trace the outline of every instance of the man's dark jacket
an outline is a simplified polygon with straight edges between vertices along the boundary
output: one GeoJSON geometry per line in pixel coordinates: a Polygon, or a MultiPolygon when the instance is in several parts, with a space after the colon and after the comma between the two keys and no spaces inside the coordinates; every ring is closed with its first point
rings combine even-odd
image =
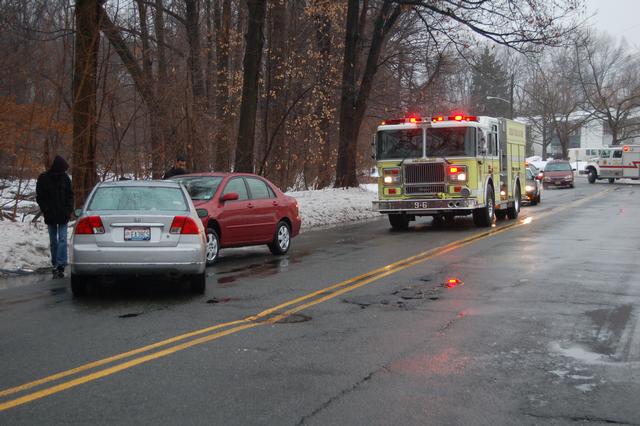
{"type": "Polygon", "coordinates": [[[181,175],[189,173],[188,171],[182,168],[177,167],[173,166],[172,168],[166,171],[162,178],[163,179],[169,179],[174,176],[181,175]]]}
{"type": "Polygon", "coordinates": [[[43,214],[46,224],[52,225],[56,224],[59,225],[68,223],[71,214],[73,210],[74,201],[70,178],[66,173],[69,167],[67,162],[61,156],[56,156],[50,169],[39,176],[37,181],[36,190],[36,200],[43,214]]]}

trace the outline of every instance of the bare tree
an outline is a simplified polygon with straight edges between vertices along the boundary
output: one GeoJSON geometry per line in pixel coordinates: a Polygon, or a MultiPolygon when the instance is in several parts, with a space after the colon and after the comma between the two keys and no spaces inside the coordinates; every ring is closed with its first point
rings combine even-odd
{"type": "Polygon", "coordinates": [[[640,135],[640,75],[638,71],[640,64],[639,56],[628,53],[622,44],[615,45],[611,38],[587,33],[576,45],[576,54],[581,65],[578,69],[579,75],[587,106],[593,111],[594,117],[600,119],[611,133],[611,145],[617,145],[623,141],[640,135]]]}
{"type": "Polygon", "coordinates": [[[359,41],[367,12],[364,8],[360,10],[358,0],[349,0],[347,16],[340,111],[340,123],[338,152],[335,187],[351,187],[359,185],[356,174],[356,149],[360,128],[366,109],[368,100],[378,65],[378,61],[382,48],[387,36],[401,13],[401,5],[396,5],[390,0],[385,0],[377,13],[371,38],[370,46],[360,84],[358,86],[356,70],[359,53],[359,41]]]}
{"type": "Polygon", "coordinates": [[[230,26],[231,16],[231,4],[230,0],[222,0],[222,6],[218,1],[216,5],[214,18],[216,35],[216,81],[215,85],[216,101],[216,156],[215,169],[221,171],[227,171],[231,168],[229,115],[230,109],[229,89],[228,85],[230,80],[229,75],[230,26]]]}
{"type": "Polygon", "coordinates": [[[359,1],[350,0],[346,24],[344,67],[340,119],[340,135],[337,167],[336,186],[357,186],[356,169],[356,148],[360,125],[366,109],[369,93],[376,72],[381,47],[404,7],[408,9],[412,6],[414,12],[418,14],[425,26],[425,31],[431,34],[443,34],[460,49],[466,48],[473,40],[472,32],[501,45],[509,46],[521,52],[534,51],[545,45],[557,45],[564,41],[564,37],[575,29],[575,23],[569,19],[576,14],[576,0],[567,0],[550,4],[533,1],[502,0],[488,1],[466,0],[433,2],[428,0],[417,0],[383,1],[373,27],[369,52],[360,85],[356,85],[357,53],[358,39],[362,34],[364,13],[358,17],[359,1]]]}
{"type": "Polygon", "coordinates": [[[263,30],[266,7],[266,0],[247,0],[248,14],[248,29],[245,37],[246,41],[244,60],[242,99],[240,108],[239,129],[235,160],[235,170],[241,172],[253,172],[254,164],[255,127],[257,106],[258,84],[260,65],[264,40],[263,30]]]}
{"type": "Polygon", "coordinates": [[[96,166],[96,124],[97,60],[100,38],[99,10],[100,6],[97,0],[76,0],[76,35],[73,86],[73,148],[72,165],[73,187],[76,207],[80,207],[97,181],[96,166]]]}

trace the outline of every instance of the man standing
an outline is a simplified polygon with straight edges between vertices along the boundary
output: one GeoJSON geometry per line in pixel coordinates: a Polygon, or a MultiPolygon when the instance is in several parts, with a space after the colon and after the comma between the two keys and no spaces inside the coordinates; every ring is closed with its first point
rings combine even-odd
{"type": "Polygon", "coordinates": [[[188,172],[186,169],[186,159],[184,155],[177,155],[175,163],[173,167],[166,171],[164,175],[163,174],[163,179],[168,179],[174,176],[178,175],[187,174],[188,172]]]}
{"type": "Polygon", "coordinates": [[[67,226],[73,209],[74,201],[70,178],[66,173],[69,167],[68,163],[60,156],[56,156],[50,169],[43,173],[38,178],[36,188],[36,200],[44,217],[45,222],[48,226],[50,241],[51,260],[53,268],[53,278],[64,278],[64,269],[67,264],[67,226]]]}

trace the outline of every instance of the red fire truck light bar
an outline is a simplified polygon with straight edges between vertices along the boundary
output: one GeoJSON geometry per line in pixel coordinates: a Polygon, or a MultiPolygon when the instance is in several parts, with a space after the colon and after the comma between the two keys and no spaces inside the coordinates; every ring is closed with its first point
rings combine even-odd
{"type": "Polygon", "coordinates": [[[436,116],[432,117],[432,122],[454,121],[462,122],[463,121],[479,121],[477,116],[452,115],[454,116],[443,117],[445,116],[436,116]]]}
{"type": "Polygon", "coordinates": [[[422,121],[422,118],[419,116],[412,115],[414,116],[409,116],[404,118],[394,119],[383,120],[380,125],[391,125],[409,123],[415,124],[422,121]]]}

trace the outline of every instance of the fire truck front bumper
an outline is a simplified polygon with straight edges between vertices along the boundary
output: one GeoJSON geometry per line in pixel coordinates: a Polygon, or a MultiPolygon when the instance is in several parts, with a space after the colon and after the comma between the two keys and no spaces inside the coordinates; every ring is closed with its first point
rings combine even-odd
{"type": "Polygon", "coordinates": [[[418,214],[422,213],[429,214],[435,213],[467,210],[476,208],[480,206],[476,199],[470,198],[459,198],[455,199],[427,199],[383,200],[373,201],[373,210],[382,213],[407,213],[418,214]]]}

